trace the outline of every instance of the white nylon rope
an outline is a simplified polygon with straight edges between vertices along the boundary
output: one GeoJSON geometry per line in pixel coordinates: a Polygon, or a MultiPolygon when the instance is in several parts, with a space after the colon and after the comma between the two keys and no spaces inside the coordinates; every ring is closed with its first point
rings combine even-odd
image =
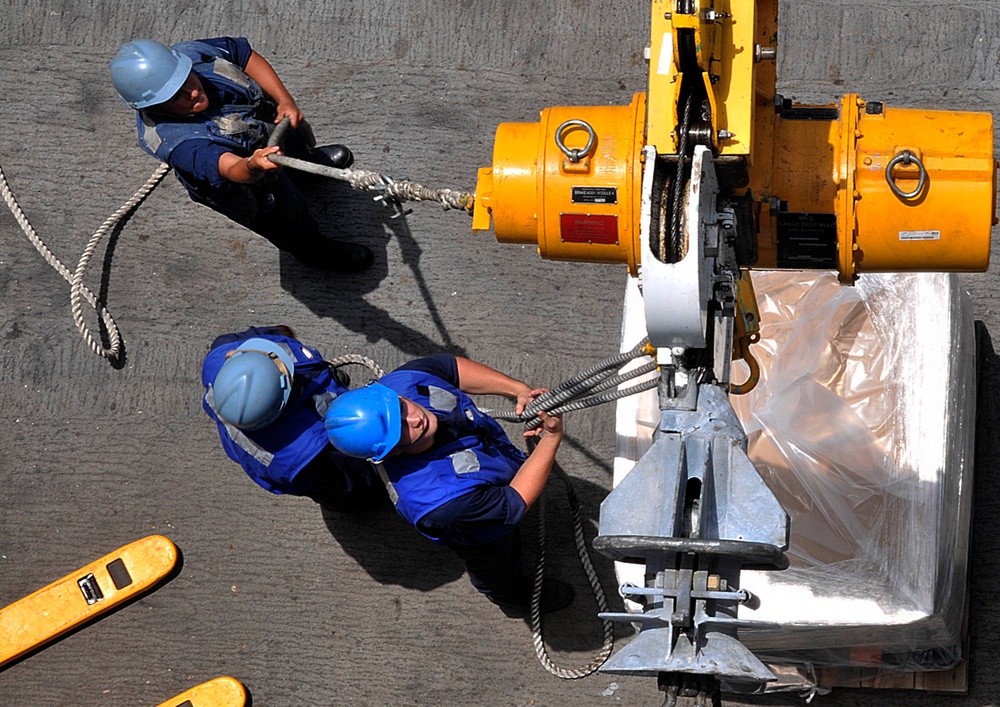
{"type": "Polygon", "coordinates": [[[83,276],[90,259],[102,238],[145,200],[170,169],[168,165],[161,164],[140,189],[100,226],[91,238],[74,273],[70,272],[56,257],[36,233],[14,197],[0,166],[0,193],[23,231],[40,254],[71,286],[71,307],[75,324],[93,352],[109,360],[115,360],[120,353],[121,337],[119,329],[113,317],[92,291],[83,284],[83,276]],[[105,347],[95,339],[83,320],[81,298],[86,300],[99,316],[107,330],[110,346],[105,347]]]}

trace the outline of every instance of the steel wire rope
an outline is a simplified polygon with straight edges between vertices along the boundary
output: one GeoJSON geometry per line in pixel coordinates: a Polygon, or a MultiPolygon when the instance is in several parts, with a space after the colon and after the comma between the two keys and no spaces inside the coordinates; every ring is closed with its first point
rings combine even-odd
{"type": "MultiPolygon", "coordinates": [[[[584,409],[656,388],[659,384],[659,380],[654,378],[623,389],[581,398],[554,408],[548,412],[555,415],[570,411],[584,409]]],[[[656,369],[657,364],[652,363],[647,366],[636,370],[634,378],[656,369]]],[[[526,423],[526,428],[534,429],[542,424],[540,417],[526,423]]]]}
{"type": "MultiPolygon", "coordinates": [[[[599,392],[655,371],[658,363],[652,361],[615,376],[615,371],[632,361],[652,354],[653,350],[648,344],[648,337],[644,339],[632,349],[610,356],[535,398],[520,415],[513,411],[483,411],[498,419],[524,423],[529,430],[541,424],[541,419],[537,414],[540,409],[554,414],[593,406],[638,393],[656,387],[659,382],[658,377],[615,391],[599,392]]],[[[576,679],[588,676],[598,670],[610,656],[614,641],[612,621],[603,618],[604,640],[601,648],[588,663],[578,668],[563,668],[555,665],[548,655],[541,629],[541,597],[544,584],[545,556],[545,493],[538,500],[539,509],[536,566],[533,584],[530,613],[533,646],[538,660],[548,672],[562,679],[576,679]]],[[[600,613],[607,612],[607,599],[592,563],[583,530],[579,502],[569,476],[555,464],[552,469],[564,484],[572,518],[574,539],[579,561],[587,576],[600,613]]],[[[535,440],[529,439],[529,449],[533,449],[535,440]]]]}
{"type": "Polygon", "coordinates": [[[14,197],[1,166],[0,169],[0,194],[25,234],[39,253],[71,286],[71,309],[76,326],[92,351],[108,360],[117,359],[121,348],[121,334],[116,322],[110,312],[91,290],[83,283],[83,275],[98,244],[119,222],[137,208],[160,182],[170,169],[169,165],[161,164],[137,191],[95,231],[83,253],[75,271],[71,273],[59,260],[36,233],[14,197]],[[107,329],[109,346],[105,347],[96,340],[83,320],[81,297],[93,308],[107,329]]]}
{"type": "Polygon", "coordinates": [[[607,371],[616,370],[634,359],[651,354],[652,350],[648,345],[648,337],[637,344],[633,349],[613,355],[595,364],[573,377],[559,384],[541,395],[526,406],[523,419],[528,419],[539,410],[551,407],[551,401],[555,399],[564,400],[569,398],[563,393],[570,391],[570,398],[579,389],[585,389],[593,378],[608,375],[607,371]]]}
{"type": "MultiPolygon", "coordinates": [[[[620,390],[606,392],[602,391],[654,371],[659,365],[653,361],[626,373],[615,376],[608,375],[595,377],[553,397],[541,408],[551,414],[559,414],[563,412],[591,407],[657,387],[658,379],[654,378],[620,390]]],[[[537,413],[528,413],[528,419],[524,421],[528,430],[535,429],[542,424],[541,418],[537,417],[537,413]]]]}
{"type": "Polygon", "coordinates": [[[658,379],[654,378],[624,389],[599,393],[601,391],[647,374],[656,369],[655,360],[627,372],[615,375],[615,371],[633,360],[651,355],[652,350],[648,345],[648,338],[645,338],[631,350],[613,355],[543,393],[529,403],[521,414],[508,410],[487,411],[495,418],[512,422],[524,422],[529,429],[535,429],[542,423],[537,414],[540,410],[557,414],[562,411],[582,409],[611,401],[650,389],[658,385],[658,379]]]}
{"type": "Polygon", "coordinates": [[[671,252],[665,255],[664,262],[672,263],[681,260],[681,226],[683,218],[683,209],[680,205],[687,179],[683,178],[687,153],[687,146],[690,128],[692,110],[694,101],[693,96],[689,94],[685,102],[682,118],[682,122],[679,128],[678,151],[678,161],[672,189],[672,206],[673,210],[670,227],[670,246],[671,252]]]}
{"type": "Polygon", "coordinates": [[[592,385],[588,385],[587,394],[594,394],[611,388],[645,374],[655,371],[658,367],[657,361],[651,361],[624,374],[605,377],[599,380],[595,380],[592,385]]]}

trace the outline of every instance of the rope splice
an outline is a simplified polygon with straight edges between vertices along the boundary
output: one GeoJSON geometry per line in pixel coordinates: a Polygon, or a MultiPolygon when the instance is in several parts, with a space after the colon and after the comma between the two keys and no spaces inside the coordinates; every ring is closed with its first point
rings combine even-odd
{"type": "MultiPolygon", "coordinates": [[[[406,201],[433,201],[439,203],[444,210],[462,210],[472,213],[475,201],[474,194],[446,188],[433,189],[405,178],[395,178],[373,171],[335,168],[283,155],[268,155],[268,159],[282,166],[347,182],[356,190],[377,192],[374,199],[394,209],[393,220],[413,212],[402,205],[406,201]]],[[[289,118],[284,118],[275,128],[268,141],[269,146],[280,145],[290,125],[289,118]]],[[[314,146],[316,141],[308,124],[303,123],[307,141],[314,146]]]]}

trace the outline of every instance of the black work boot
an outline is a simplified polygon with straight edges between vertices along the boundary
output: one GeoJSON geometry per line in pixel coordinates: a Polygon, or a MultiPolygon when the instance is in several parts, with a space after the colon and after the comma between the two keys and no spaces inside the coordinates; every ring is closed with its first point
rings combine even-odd
{"type": "Polygon", "coordinates": [[[354,158],[352,151],[346,146],[338,144],[332,144],[332,145],[318,146],[309,151],[309,160],[321,165],[341,169],[347,169],[353,164],[354,158]]]}
{"type": "MultiPolygon", "coordinates": [[[[543,580],[540,602],[540,613],[545,614],[555,612],[567,607],[571,604],[575,596],[575,592],[572,586],[560,580],[553,578],[547,578],[543,580]]],[[[531,600],[533,587],[529,587],[527,584],[517,596],[505,597],[489,594],[485,595],[488,599],[499,607],[508,618],[526,618],[530,616],[531,600]]]]}
{"type": "Polygon", "coordinates": [[[364,271],[372,265],[374,256],[370,249],[362,245],[330,240],[322,245],[308,252],[295,254],[296,259],[305,266],[318,269],[346,273],[352,273],[364,271]]]}

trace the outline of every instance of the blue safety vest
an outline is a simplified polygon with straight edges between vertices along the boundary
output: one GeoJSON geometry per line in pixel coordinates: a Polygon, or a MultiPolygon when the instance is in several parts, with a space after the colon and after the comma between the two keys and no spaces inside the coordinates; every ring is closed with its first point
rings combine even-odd
{"type": "Polygon", "coordinates": [[[202,368],[202,381],[206,389],[203,404],[205,411],[217,424],[222,444],[228,456],[239,464],[254,481],[271,492],[302,495],[303,491],[295,483],[296,474],[327,447],[328,439],[324,425],[327,406],[339,395],[349,390],[336,382],[328,364],[316,350],[294,339],[276,335],[264,335],[260,337],[279,343],[288,350],[295,362],[293,392],[285,408],[274,422],[260,430],[248,431],[241,430],[223,421],[215,410],[213,383],[226,358],[226,354],[239,346],[243,341],[235,341],[209,351],[202,368]]]}
{"type": "Polygon", "coordinates": [[[248,154],[265,145],[275,125],[257,117],[259,109],[271,100],[257,83],[236,65],[224,58],[225,52],[204,42],[192,41],[173,45],[174,49],[192,59],[192,71],[205,83],[210,83],[228,89],[239,97],[239,101],[209,108],[203,112],[190,117],[167,115],[149,110],[137,110],[137,120],[139,143],[147,152],[163,162],[168,162],[171,153],[181,143],[190,140],[206,140],[248,154]]]}
{"type": "Polygon", "coordinates": [[[484,485],[508,485],[525,460],[525,455],[511,443],[503,428],[493,419],[480,411],[465,393],[434,375],[414,370],[398,370],[381,377],[378,381],[398,394],[422,405],[457,431],[457,438],[417,455],[391,455],[376,466],[400,515],[419,529],[419,522],[426,514],[449,501],[484,485]]]}

